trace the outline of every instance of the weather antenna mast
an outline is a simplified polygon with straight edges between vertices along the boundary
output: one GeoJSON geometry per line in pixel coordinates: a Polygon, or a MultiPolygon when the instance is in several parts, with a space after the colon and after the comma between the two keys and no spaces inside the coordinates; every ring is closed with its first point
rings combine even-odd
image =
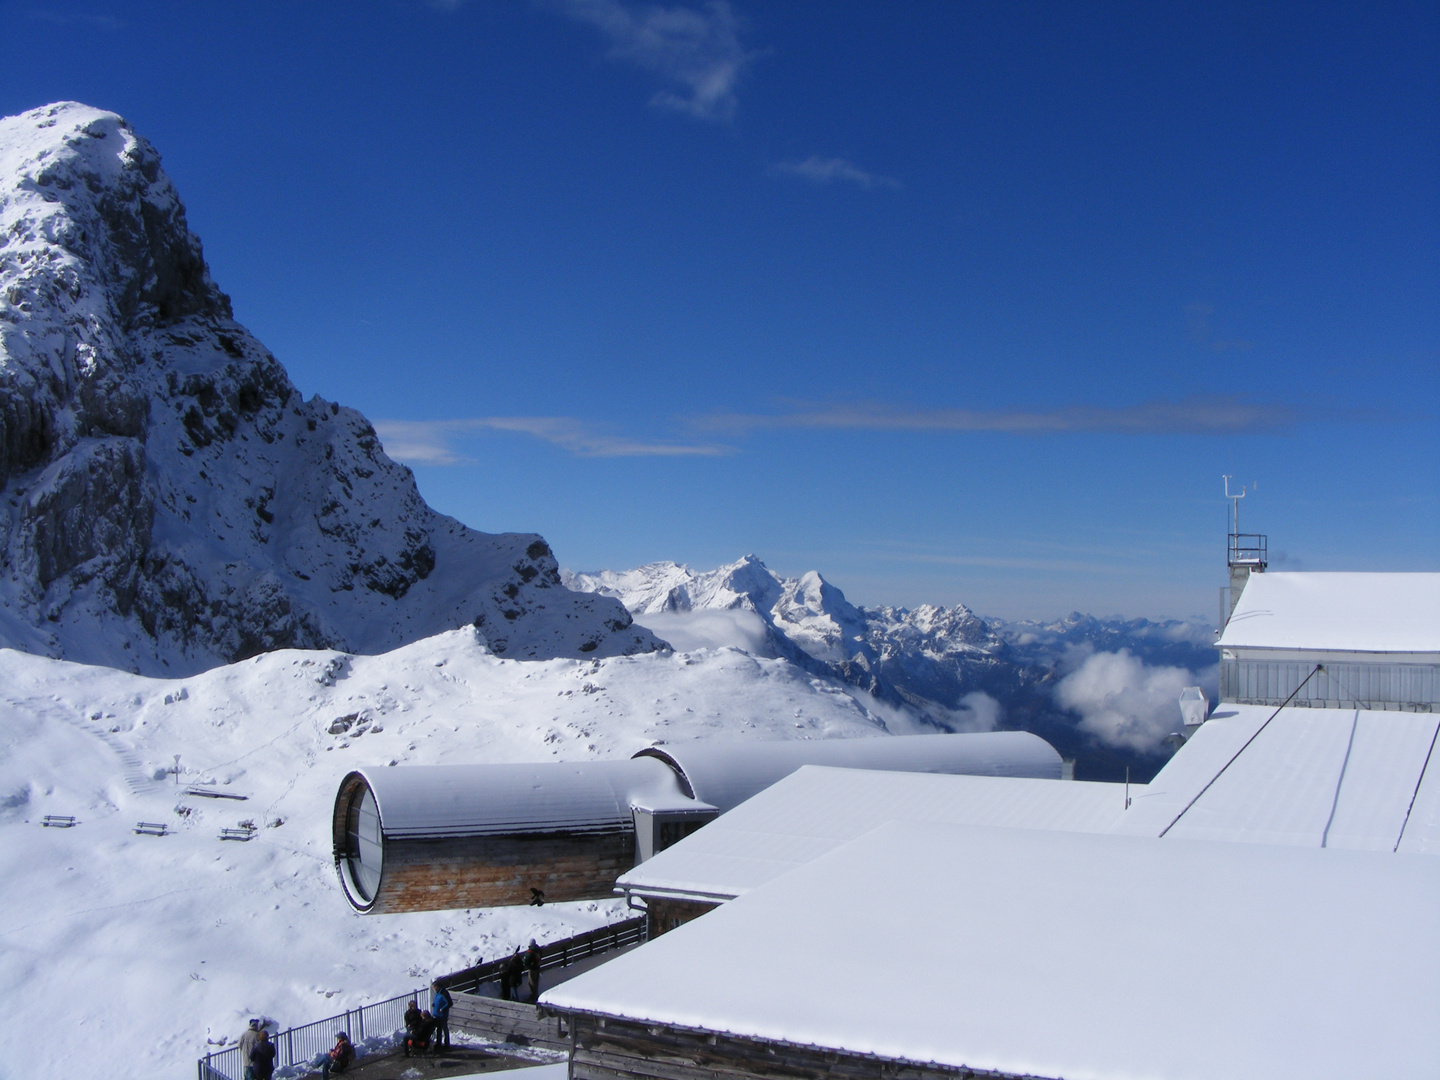
{"type": "MultiPolygon", "coordinates": [[[[1242,485],[1238,492],[1230,492],[1231,474],[1223,475],[1225,497],[1231,503],[1227,542],[1227,562],[1230,578],[1228,611],[1222,597],[1222,629],[1237,604],[1244,586],[1252,572],[1264,572],[1268,564],[1268,537],[1263,534],[1242,534],[1239,530],[1239,503],[1247,494],[1246,487],[1242,485]]],[[[1258,490],[1258,484],[1253,483],[1249,486],[1251,492],[1258,490]]]]}
{"type": "Polygon", "coordinates": [[[1233,508],[1231,518],[1227,523],[1230,527],[1228,531],[1231,536],[1238,534],[1238,502],[1246,496],[1246,489],[1243,484],[1237,494],[1229,491],[1229,481],[1234,477],[1230,474],[1223,475],[1226,499],[1231,500],[1233,508]]]}

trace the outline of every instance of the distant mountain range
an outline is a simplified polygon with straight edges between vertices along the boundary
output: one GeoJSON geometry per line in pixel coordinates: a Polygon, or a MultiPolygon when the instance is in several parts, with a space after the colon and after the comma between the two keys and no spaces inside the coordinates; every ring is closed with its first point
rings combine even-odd
{"type": "Polygon", "coordinates": [[[856,607],[841,590],[813,571],[796,578],[782,578],[752,554],[713,571],[697,571],[672,562],[658,562],[627,571],[561,572],[562,581],[571,588],[615,597],[638,621],[681,648],[689,635],[699,644],[736,644],[760,655],[785,658],[818,675],[839,680],[892,705],[905,707],[942,729],[965,730],[999,725],[1032,730],[1048,739],[1067,756],[1080,756],[1084,775],[1112,777],[1134,762],[1137,778],[1159,765],[1136,762],[1136,754],[1105,747],[1077,729],[1074,716],[1055,705],[1056,683],[1093,653],[1126,650],[1144,663],[1202,672],[1215,664],[1211,628],[1198,621],[1098,618],[1077,613],[1053,622],[1019,622],[982,618],[964,606],[856,607]],[[722,612],[744,621],[718,624],[701,616],[722,612]]]}
{"type": "Polygon", "coordinates": [[[116,115],[72,102],[0,120],[0,541],[0,646],[151,674],[182,675],[285,646],[377,652],[473,622],[496,654],[512,657],[605,656],[664,647],[614,600],[564,589],[550,547],[536,534],[482,534],[435,512],[421,499],[409,469],[390,460],[364,416],[318,397],[303,401],[278,361],[233,318],[229,299],[217,288],[156,150],[116,115]]]}

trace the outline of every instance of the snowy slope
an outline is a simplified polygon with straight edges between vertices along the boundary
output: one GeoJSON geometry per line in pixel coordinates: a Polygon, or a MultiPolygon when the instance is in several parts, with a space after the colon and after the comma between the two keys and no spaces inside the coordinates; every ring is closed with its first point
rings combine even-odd
{"type": "Polygon", "coordinates": [[[0,642],[27,651],[157,674],[186,674],[271,649],[329,647],[377,653],[460,625],[475,623],[496,653],[529,658],[636,653],[662,646],[613,601],[564,589],[548,545],[537,535],[478,533],[432,511],[420,497],[409,470],[389,460],[364,416],[317,397],[303,402],[279,362],[232,317],[229,300],[210,278],[201,247],[154,149],[116,115],[69,102],[0,120],[0,537],[0,642]]]}
{"type": "Polygon", "coordinates": [[[730,738],[808,738],[882,735],[880,724],[838,688],[783,661],[756,658],[733,649],[582,660],[516,661],[493,656],[473,628],[460,629],[378,656],[283,650],[179,680],[160,680],[0,649],[5,706],[0,711],[0,994],[8,1019],[0,1028],[0,1075],[61,1075],[78,1061],[102,1061],[122,1078],[187,1075],[209,1039],[236,1038],[247,1016],[264,1014],[290,1026],[396,993],[530,939],[559,937],[620,916],[611,903],[383,916],[354,915],[341,895],[331,862],[329,817],[338,780],[356,764],[565,760],[625,756],[654,740],[721,734],[730,738]],[[197,783],[249,797],[244,803],[184,796],[183,787],[197,783]],[[260,828],[249,843],[221,842],[218,832],[247,819],[260,828]],[[161,838],[133,834],[139,821],[166,822],[176,833],[161,838]],[[81,824],[67,830],[40,827],[43,815],[76,815],[81,824]],[[53,1031],[57,1006],[68,1016],[64,1039],[36,1039],[34,1032],[53,1031]]]}

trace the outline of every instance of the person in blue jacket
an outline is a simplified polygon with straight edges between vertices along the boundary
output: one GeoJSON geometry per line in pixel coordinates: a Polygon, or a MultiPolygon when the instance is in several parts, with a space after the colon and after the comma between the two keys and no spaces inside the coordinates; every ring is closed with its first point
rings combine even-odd
{"type": "Polygon", "coordinates": [[[451,1045],[448,1014],[454,1002],[448,990],[438,980],[431,983],[433,995],[431,1012],[436,1021],[435,1042],[437,1048],[443,1045],[447,1050],[451,1045]]]}

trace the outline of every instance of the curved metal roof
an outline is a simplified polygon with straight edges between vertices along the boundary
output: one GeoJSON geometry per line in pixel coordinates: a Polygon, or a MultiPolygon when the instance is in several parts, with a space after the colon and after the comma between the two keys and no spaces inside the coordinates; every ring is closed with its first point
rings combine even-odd
{"type": "Polygon", "coordinates": [[[560,831],[604,831],[632,827],[631,803],[641,797],[679,796],[679,783],[671,769],[658,760],[633,760],[560,763],[385,767],[357,770],[376,798],[384,838],[415,838],[560,831]]]}
{"type": "Polygon", "coordinates": [[[991,733],[786,742],[722,743],[700,742],[645,748],[631,760],[364,768],[356,771],[374,795],[384,838],[415,838],[562,831],[603,831],[633,827],[632,808],[637,802],[658,806],[696,806],[695,800],[725,811],[807,764],[895,771],[1059,778],[1060,756],[1042,739],[1024,732],[991,733]]]}
{"type": "Polygon", "coordinates": [[[1007,776],[1055,779],[1060,778],[1061,756],[1044,740],[1028,732],[991,732],[805,741],[730,743],[701,741],[654,746],[638,752],[635,761],[653,756],[670,764],[680,774],[690,796],[726,811],[806,765],[904,772],[1007,776]]]}

